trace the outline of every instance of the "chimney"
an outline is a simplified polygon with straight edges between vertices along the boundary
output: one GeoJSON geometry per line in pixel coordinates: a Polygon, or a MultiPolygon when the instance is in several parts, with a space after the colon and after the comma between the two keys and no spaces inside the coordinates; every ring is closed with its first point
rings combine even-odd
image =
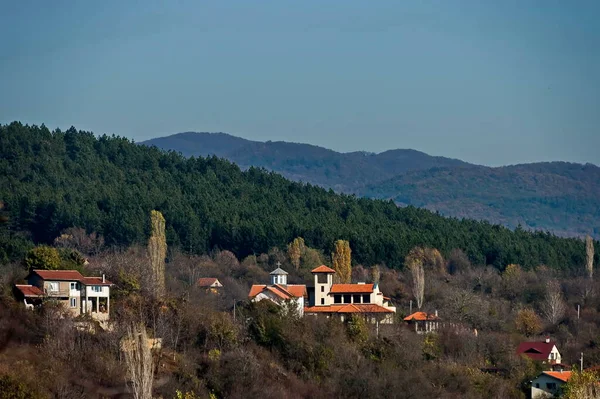
{"type": "Polygon", "coordinates": [[[358,285],[365,285],[365,282],[357,282],[358,285]]]}
{"type": "Polygon", "coordinates": [[[105,274],[102,274],[102,283],[105,283],[106,282],[105,278],[105,274]]]}
{"type": "Polygon", "coordinates": [[[550,343],[550,338],[547,336],[545,340],[546,343],[550,343]]]}
{"type": "Polygon", "coordinates": [[[438,311],[436,308],[435,313],[435,317],[438,317],[438,311]]]}

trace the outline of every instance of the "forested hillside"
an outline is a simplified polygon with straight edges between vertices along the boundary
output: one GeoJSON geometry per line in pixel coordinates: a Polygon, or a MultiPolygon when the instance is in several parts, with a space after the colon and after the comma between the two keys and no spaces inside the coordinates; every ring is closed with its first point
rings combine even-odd
{"type": "Polygon", "coordinates": [[[366,185],[391,178],[407,171],[429,169],[433,167],[446,167],[464,165],[463,161],[441,157],[434,157],[415,150],[391,150],[378,154],[362,152],[342,153],[312,145],[279,141],[260,142],[247,140],[223,133],[200,133],[188,132],[149,140],[142,144],[180,152],[186,156],[208,156],[212,155],[232,161],[243,169],[254,166],[277,172],[290,179],[318,185],[327,188],[331,188],[339,192],[351,193],[366,185]]]}
{"type": "Polygon", "coordinates": [[[514,228],[520,225],[533,229],[548,229],[560,235],[600,235],[600,168],[591,164],[585,165],[559,162],[491,168],[475,166],[451,168],[435,168],[430,170],[410,172],[360,190],[361,194],[370,197],[393,199],[397,204],[423,207],[452,216],[488,220],[514,228]]]}
{"type": "Polygon", "coordinates": [[[600,197],[600,168],[593,165],[584,165],[561,162],[529,164],[495,168],[474,165],[448,158],[431,156],[414,150],[392,150],[377,154],[360,152],[342,153],[310,145],[281,142],[256,142],[221,133],[216,134],[188,132],[149,140],[143,143],[164,149],[177,151],[187,156],[214,155],[230,160],[244,169],[254,165],[283,174],[288,179],[312,183],[341,192],[372,198],[392,199],[399,205],[412,205],[440,212],[444,215],[477,219],[514,228],[520,225],[524,228],[534,230],[548,230],[562,236],[581,236],[588,234],[600,239],[600,208],[597,204],[600,197]]]}
{"type": "Polygon", "coordinates": [[[146,242],[149,228],[147,216],[152,208],[161,211],[167,220],[167,238],[170,247],[193,253],[205,253],[215,248],[232,250],[239,257],[268,251],[271,247],[283,247],[295,237],[302,236],[311,247],[329,252],[335,239],[350,240],[354,262],[367,264],[384,263],[391,267],[400,268],[409,250],[419,245],[437,248],[445,254],[459,247],[477,264],[490,264],[501,269],[513,262],[529,268],[543,264],[560,269],[582,268],[585,256],[583,242],[578,239],[565,239],[541,232],[533,234],[522,230],[513,231],[484,222],[445,218],[428,211],[411,207],[399,208],[391,201],[372,200],[337,194],[314,186],[291,182],[276,174],[253,168],[243,171],[230,162],[215,158],[186,158],[179,154],[135,144],[125,138],[104,136],[96,138],[93,134],[72,129],[52,132],[45,127],[27,126],[16,123],[0,126],[0,198],[5,205],[4,213],[9,219],[0,232],[0,255],[4,260],[20,258],[31,243],[51,243],[65,228],[76,226],[103,235],[107,245],[123,246],[146,242]]]}

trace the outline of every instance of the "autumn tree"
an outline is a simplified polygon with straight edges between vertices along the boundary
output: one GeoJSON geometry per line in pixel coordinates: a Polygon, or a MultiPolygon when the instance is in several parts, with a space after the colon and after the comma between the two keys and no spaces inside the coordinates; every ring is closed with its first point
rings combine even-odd
{"type": "Polygon", "coordinates": [[[304,239],[301,237],[296,237],[288,246],[288,255],[292,264],[298,270],[300,267],[300,262],[302,256],[306,250],[304,239]]]}
{"type": "Polygon", "coordinates": [[[527,336],[538,335],[542,330],[542,323],[539,317],[534,310],[529,308],[525,308],[518,311],[517,315],[515,319],[515,326],[517,331],[527,336]]]}
{"type": "Polygon", "coordinates": [[[600,387],[598,383],[599,376],[597,372],[593,371],[589,371],[573,370],[567,384],[562,387],[563,393],[561,397],[565,399],[595,399],[600,398],[600,387]]]}
{"type": "Polygon", "coordinates": [[[151,346],[145,328],[143,324],[135,325],[128,326],[125,344],[123,347],[128,374],[132,385],[133,395],[135,399],[152,399],[152,387],[154,375],[154,363],[151,351],[151,346]]]}
{"type": "Polygon", "coordinates": [[[418,310],[422,307],[424,299],[425,280],[424,261],[425,258],[423,249],[417,247],[410,251],[405,260],[405,264],[411,272],[412,280],[412,291],[415,298],[418,310]]]}
{"type": "Polygon", "coordinates": [[[61,258],[57,249],[45,245],[41,245],[30,250],[26,255],[24,261],[25,266],[30,269],[56,270],[61,268],[61,258]]]}
{"type": "Polygon", "coordinates": [[[336,271],[336,275],[340,283],[350,283],[351,279],[351,251],[350,246],[348,241],[342,240],[337,240],[335,243],[335,248],[332,254],[332,258],[333,268],[336,271]]]}
{"type": "Polygon", "coordinates": [[[564,315],[566,308],[561,287],[558,281],[552,280],[546,284],[546,293],[542,307],[543,313],[548,322],[554,325],[561,320],[564,315]]]}
{"type": "Polygon", "coordinates": [[[589,278],[592,279],[593,275],[593,270],[594,250],[594,246],[593,239],[588,235],[587,235],[585,240],[586,248],[586,270],[589,278]]]}
{"type": "Polygon", "coordinates": [[[161,212],[152,209],[151,214],[151,236],[148,245],[148,252],[149,254],[154,295],[158,298],[164,296],[165,292],[165,261],[167,248],[165,230],[165,220],[161,212]]]}

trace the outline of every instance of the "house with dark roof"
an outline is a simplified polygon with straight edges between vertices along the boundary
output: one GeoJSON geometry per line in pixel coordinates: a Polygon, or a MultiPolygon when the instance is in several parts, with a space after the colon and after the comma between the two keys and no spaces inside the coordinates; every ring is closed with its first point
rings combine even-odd
{"type": "Polygon", "coordinates": [[[539,342],[524,342],[520,343],[515,353],[520,356],[525,356],[533,360],[551,364],[561,363],[561,355],[557,348],[555,343],[546,337],[545,341],[539,342]]]}
{"type": "Polygon", "coordinates": [[[208,292],[213,293],[218,293],[219,288],[220,289],[224,287],[223,286],[217,278],[199,278],[197,282],[197,286],[204,289],[208,292]]]}
{"type": "Polygon", "coordinates": [[[271,284],[267,285],[253,285],[250,290],[249,295],[249,300],[256,302],[263,300],[269,300],[279,305],[290,304],[295,307],[301,316],[304,314],[305,302],[307,295],[306,285],[292,285],[287,283],[288,273],[278,267],[270,273],[270,280],[271,284]]]}
{"type": "Polygon", "coordinates": [[[28,309],[47,300],[52,300],[62,304],[73,316],[78,316],[84,313],[99,321],[105,321],[109,320],[110,302],[110,288],[113,284],[102,275],[101,277],[85,277],[75,270],[32,270],[26,278],[28,285],[15,285],[15,292],[18,298],[23,301],[28,309]]]}
{"type": "Polygon", "coordinates": [[[567,383],[571,376],[571,371],[544,371],[532,381],[531,388],[531,398],[534,399],[551,398],[560,396],[562,390],[562,386],[567,383]]]}
{"type": "Polygon", "coordinates": [[[314,281],[314,293],[310,298],[308,305],[303,312],[308,315],[337,315],[343,320],[348,316],[354,314],[360,314],[373,323],[393,323],[393,316],[397,309],[389,303],[389,299],[380,292],[377,284],[358,283],[354,284],[337,284],[333,282],[335,270],[323,265],[312,270],[314,281]]]}

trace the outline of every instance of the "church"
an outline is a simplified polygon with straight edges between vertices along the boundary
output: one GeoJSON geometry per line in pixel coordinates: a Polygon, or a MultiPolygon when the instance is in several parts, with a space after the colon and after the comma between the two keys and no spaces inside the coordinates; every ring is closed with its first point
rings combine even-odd
{"type": "Polygon", "coordinates": [[[280,304],[285,302],[295,304],[300,315],[308,315],[315,316],[320,314],[330,316],[335,314],[344,320],[351,314],[361,314],[369,321],[373,323],[382,323],[389,324],[393,323],[396,308],[390,304],[390,299],[386,297],[379,291],[378,284],[357,283],[353,284],[341,284],[333,282],[335,270],[323,265],[312,270],[314,286],[307,289],[306,285],[287,285],[287,273],[279,267],[270,273],[271,285],[253,285],[248,296],[253,302],[267,299],[280,304]]]}

